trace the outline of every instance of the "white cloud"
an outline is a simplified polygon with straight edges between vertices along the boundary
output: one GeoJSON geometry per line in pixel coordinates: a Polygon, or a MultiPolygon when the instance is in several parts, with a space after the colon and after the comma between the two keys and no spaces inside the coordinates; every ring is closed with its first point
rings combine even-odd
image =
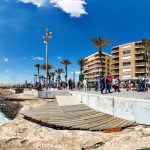
{"type": "Polygon", "coordinates": [[[37,6],[38,7],[44,6],[44,5],[47,0],[18,0],[18,2],[28,3],[32,3],[32,4],[37,6]]]}
{"type": "Polygon", "coordinates": [[[34,57],[33,60],[39,60],[40,61],[45,59],[42,57],[34,57]]]}
{"type": "Polygon", "coordinates": [[[55,7],[59,8],[63,11],[68,14],[72,17],[77,17],[75,18],[81,17],[81,15],[87,14],[87,13],[84,6],[84,5],[88,4],[84,1],[86,0],[19,0],[16,2],[30,3],[38,7],[47,6],[48,3],[53,5],[55,7]]]}
{"type": "Polygon", "coordinates": [[[8,62],[10,60],[8,58],[4,57],[3,56],[3,61],[8,62]]]}
{"type": "Polygon", "coordinates": [[[58,59],[62,59],[62,57],[57,57],[58,59]]]}
{"type": "Polygon", "coordinates": [[[85,0],[50,0],[50,3],[54,5],[54,6],[59,8],[63,10],[65,12],[69,14],[70,14],[71,17],[81,17],[81,15],[86,14],[87,14],[86,9],[85,11],[84,5],[86,4],[85,0]]]}

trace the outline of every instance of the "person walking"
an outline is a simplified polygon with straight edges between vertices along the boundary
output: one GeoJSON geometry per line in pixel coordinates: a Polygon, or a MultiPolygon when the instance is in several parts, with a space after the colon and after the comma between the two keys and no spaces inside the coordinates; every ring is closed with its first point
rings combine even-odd
{"type": "Polygon", "coordinates": [[[100,77],[100,89],[102,95],[103,93],[104,88],[105,90],[105,79],[103,75],[103,73],[100,77]]]}
{"type": "Polygon", "coordinates": [[[115,81],[115,93],[116,91],[120,92],[120,84],[121,82],[118,76],[117,78],[116,76],[115,81]]]}
{"type": "Polygon", "coordinates": [[[95,90],[97,93],[98,89],[98,81],[96,77],[94,83],[95,90]]]}
{"type": "Polygon", "coordinates": [[[143,90],[143,85],[142,78],[140,76],[137,81],[138,87],[137,85],[137,90],[138,92],[142,92],[143,90]]]}
{"type": "Polygon", "coordinates": [[[109,76],[107,76],[106,81],[106,94],[107,92],[110,93],[111,85],[111,83],[109,79],[109,76]]]}
{"type": "Polygon", "coordinates": [[[110,83],[109,86],[110,86],[110,90],[111,92],[113,81],[113,76],[112,78],[111,74],[109,74],[108,79],[110,83]]]}
{"type": "Polygon", "coordinates": [[[73,80],[69,79],[68,83],[69,87],[69,90],[72,90],[72,81],[73,80]]]}
{"type": "Polygon", "coordinates": [[[87,80],[85,78],[83,81],[83,87],[84,91],[87,91],[87,80]]]}

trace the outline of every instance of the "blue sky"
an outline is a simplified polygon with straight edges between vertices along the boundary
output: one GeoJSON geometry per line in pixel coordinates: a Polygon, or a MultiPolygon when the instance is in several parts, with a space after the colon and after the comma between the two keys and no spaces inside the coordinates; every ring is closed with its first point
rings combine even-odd
{"type": "MultiPolygon", "coordinates": [[[[69,77],[72,77],[71,71],[75,68],[78,73],[79,68],[76,62],[79,58],[82,58],[96,52],[98,50],[89,42],[93,37],[103,36],[114,41],[111,46],[103,50],[109,54],[111,51],[111,47],[124,43],[139,40],[146,37],[150,37],[150,13],[149,8],[150,4],[150,0],[38,0],[0,0],[0,71],[1,69],[0,78],[0,82],[21,82],[26,79],[29,81],[33,80],[33,74],[38,73],[34,66],[36,63],[45,64],[45,45],[42,38],[44,34],[44,30],[47,26],[52,33],[53,37],[49,42],[49,62],[54,65],[55,69],[64,67],[59,62],[63,59],[69,59],[73,62],[69,67],[69,77]]],[[[45,74],[42,70],[40,74],[45,74]]]]}

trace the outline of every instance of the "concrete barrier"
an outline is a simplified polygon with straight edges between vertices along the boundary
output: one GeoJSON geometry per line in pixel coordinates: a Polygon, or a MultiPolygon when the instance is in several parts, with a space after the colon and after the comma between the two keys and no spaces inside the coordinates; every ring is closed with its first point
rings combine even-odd
{"type": "Polygon", "coordinates": [[[12,93],[17,94],[23,93],[24,89],[22,88],[14,88],[10,90],[12,93]]]}
{"type": "Polygon", "coordinates": [[[83,103],[96,110],[99,111],[103,112],[107,114],[113,115],[116,117],[117,117],[128,120],[134,121],[140,124],[150,125],[150,100],[140,99],[129,98],[117,97],[101,95],[96,94],[92,94],[81,92],[72,91],[70,93],[83,103]]]}
{"type": "Polygon", "coordinates": [[[34,97],[38,98],[38,90],[33,89],[31,90],[34,97]]]}
{"type": "Polygon", "coordinates": [[[113,115],[113,107],[114,101],[113,97],[107,96],[103,96],[103,97],[99,95],[86,93],[76,92],[71,92],[71,94],[77,98],[79,100],[90,107],[98,111],[104,112],[104,113],[108,114],[113,115]]]}
{"type": "Polygon", "coordinates": [[[150,100],[138,99],[134,100],[136,99],[128,98],[122,98],[118,97],[120,98],[115,97],[114,100],[114,116],[119,117],[124,119],[136,121],[138,123],[143,124],[150,125],[150,100]]]}

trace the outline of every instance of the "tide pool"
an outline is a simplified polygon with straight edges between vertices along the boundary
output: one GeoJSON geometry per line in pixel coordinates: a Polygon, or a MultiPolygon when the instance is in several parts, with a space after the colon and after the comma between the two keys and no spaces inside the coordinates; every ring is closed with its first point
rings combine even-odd
{"type": "Polygon", "coordinates": [[[9,122],[11,120],[9,119],[5,116],[5,114],[0,111],[0,125],[2,125],[9,122]]]}

